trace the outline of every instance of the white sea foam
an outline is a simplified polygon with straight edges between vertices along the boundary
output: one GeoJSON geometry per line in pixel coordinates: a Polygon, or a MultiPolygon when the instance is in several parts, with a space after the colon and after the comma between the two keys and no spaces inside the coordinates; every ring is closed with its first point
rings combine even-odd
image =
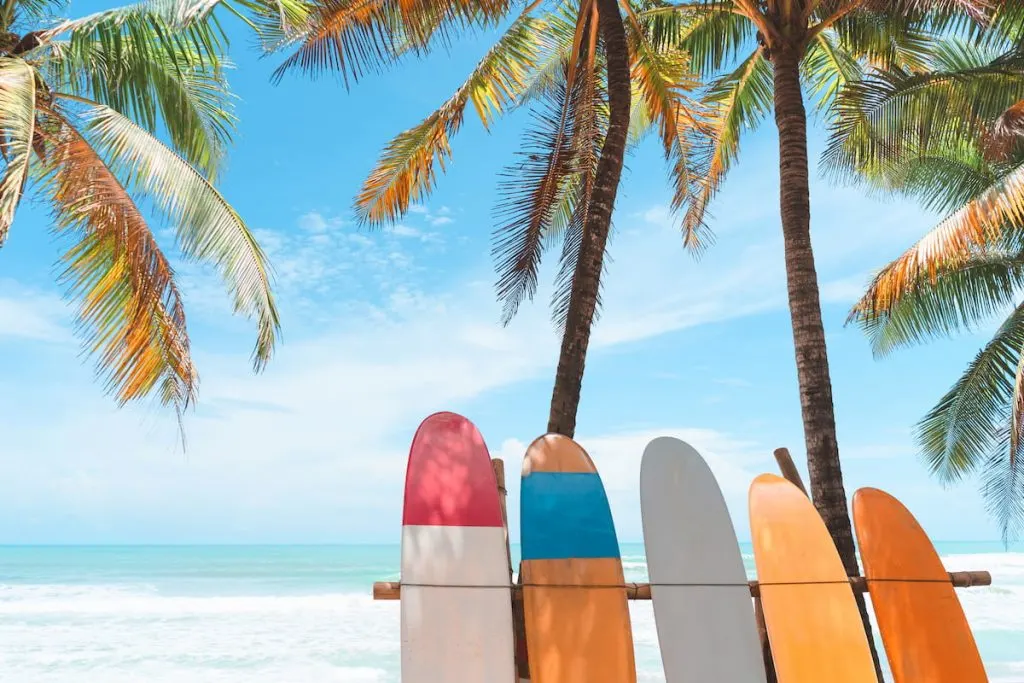
{"type": "MultiPolygon", "coordinates": [[[[306,594],[268,589],[237,596],[229,579],[205,585],[203,590],[171,590],[142,581],[85,585],[0,583],[0,680],[4,683],[390,683],[399,683],[399,603],[372,601],[369,582],[361,579],[345,588],[308,587],[306,594]]],[[[985,569],[993,574],[993,586],[957,591],[973,629],[993,683],[1024,683],[1024,554],[953,555],[943,558],[948,570],[985,569]]],[[[639,683],[664,682],[651,602],[630,603],[639,683]]],[[[628,581],[647,574],[642,557],[623,558],[628,581]]]]}

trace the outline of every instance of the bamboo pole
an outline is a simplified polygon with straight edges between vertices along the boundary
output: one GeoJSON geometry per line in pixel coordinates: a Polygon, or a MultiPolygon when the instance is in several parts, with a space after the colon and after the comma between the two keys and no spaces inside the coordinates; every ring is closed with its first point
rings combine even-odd
{"type": "MultiPolygon", "coordinates": [[[[991,573],[987,571],[961,571],[948,573],[951,585],[957,588],[966,588],[992,585],[991,573]]],[[[378,600],[395,600],[400,599],[401,586],[400,582],[392,582],[382,581],[373,583],[373,599],[378,600]]],[[[627,600],[651,600],[650,583],[626,583],[621,586],[626,592],[627,600]]],[[[852,577],[850,581],[853,592],[862,593],[868,592],[867,581],[864,577],[852,577]]],[[[760,588],[757,581],[749,581],[748,586],[751,596],[760,597],[760,588]]],[[[521,586],[517,585],[513,587],[513,599],[521,599],[521,586]]]]}
{"type": "Polygon", "coordinates": [[[810,497],[792,458],[787,448],[781,447],[774,450],[774,456],[783,477],[798,487],[803,492],[805,496],[810,497]]]}

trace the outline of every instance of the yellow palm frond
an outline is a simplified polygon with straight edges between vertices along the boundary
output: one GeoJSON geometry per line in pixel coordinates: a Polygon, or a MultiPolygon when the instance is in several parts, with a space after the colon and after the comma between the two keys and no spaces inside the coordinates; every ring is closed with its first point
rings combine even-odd
{"type": "MultiPolygon", "coordinates": [[[[680,50],[660,49],[652,43],[626,0],[622,4],[627,7],[627,33],[632,61],[631,68],[631,80],[644,103],[645,116],[657,126],[666,159],[671,163],[675,188],[671,207],[675,211],[692,203],[696,177],[690,163],[701,156],[694,154],[694,147],[709,136],[712,130],[705,121],[706,107],[688,95],[700,85],[698,79],[689,69],[689,55],[680,50]]],[[[699,248],[702,242],[696,230],[686,230],[684,241],[690,247],[699,248]]]]}
{"type": "Polygon", "coordinates": [[[241,218],[209,181],[173,151],[144,129],[111,108],[81,99],[58,95],[82,105],[83,132],[115,174],[125,178],[127,185],[141,196],[150,198],[177,231],[181,248],[186,257],[216,264],[233,298],[235,311],[256,319],[257,339],[253,354],[254,367],[258,372],[272,356],[279,326],[279,318],[270,286],[269,267],[263,252],[241,218]]]}
{"type": "Polygon", "coordinates": [[[35,71],[28,63],[16,58],[0,58],[0,150],[4,156],[5,166],[0,177],[0,247],[4,243],[22,195],[27,176],[34,134],[36,109],[35,96],[35,71]]]}
{"type": "Polygon", "coordinates": [[[851,317],[874,317],[892,308],[904,294],[926,277],[933,281],[939,273],[951,271],[965,263],[980,251],[989,247],[1005,236],[1008,226],[1024,225],[1024,166],[1020,166],[943,221],[912,247],[888,265],[874,278],[868,290],[851,313],[851,317]]]}
{"type": "Polygon", "coordinates": [[[170,264],[157,245],[147,224],[126,190],[93,147],[60,115],[51,110],[46,117],[56,130],[48,135],[49,148],[45,163],[45,183],[53,206],[57,230],[74,238],[74,244],[63,257],[65,269],[61,277],[71,296],[81,301],[77,324],[84,331],[87,350],[98,355],[98,370],[106,377],[107,387],[122,403],[148,395],[156,388],[162,402],[173,405],[180,414],[195,397],[197,376],[191,360],[183,306],[170,264]]]}
{"type": "Polygon", "coordinates": [[[356,211],[362,220],[372,224],[391,221],[405,214],[410,204],[423,198],[432,190],[435,180],[435,162],[443,169],[451,155],[450,142],[461,126],[466,106],[471,103],[484,126],[488,127],[495,118],[516,102],[527,84],[527,77],[545,46],[545,21],[524,14],[516,20],[502,37],[478,64],[469,77],[445,103],[418,125],[398,135],[386,148],[381,159],[366,180],[356,200],[356,211]]]}

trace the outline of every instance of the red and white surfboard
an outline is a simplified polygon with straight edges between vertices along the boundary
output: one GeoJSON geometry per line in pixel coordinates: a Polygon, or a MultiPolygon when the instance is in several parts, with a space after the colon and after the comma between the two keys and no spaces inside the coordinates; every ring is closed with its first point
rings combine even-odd
{"type": "Polygon", "coordinates": [[[412,441],[406,475],[401,552],[401,662],[403,683],[515,683],[510,579],[499,496],[490,458],[481,434],[469,420],[451,412],[441,412],[424,419],[412,441]]]}

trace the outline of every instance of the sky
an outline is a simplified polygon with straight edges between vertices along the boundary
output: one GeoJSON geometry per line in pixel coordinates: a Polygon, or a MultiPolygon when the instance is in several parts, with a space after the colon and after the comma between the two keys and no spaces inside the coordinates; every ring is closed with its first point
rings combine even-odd
{"type": "MultiPolygon", "coordinates": [[[[549,251],[537,295],[506,328],[501,325],[490,246],[499,174],[513,159],[529,114],[518,110],[485,131],[471,111],[454,143],[454,160],[431,195],[396,226],[372,231],[355,225],[352,199],[388,140],[432,111],[458,85],[487,47],[487,35],[469,36],[451,49],[365,78],[346,92],[339,80],[292,73],[276,86],[269,78],[281,57],[258,58],[252,39],[235,19],[228,17],[238,129],[220,189],[252,229],[271,260],[282,321],[282,340],[266,371],[255,376],[250,361],[256,326],[232,314],[226,290],[211,268],[177,262],[200,379],[198,408],[186,416],[187,449],[182,451],[172,411],[149,403],[119,409],[103,389],[73,327],[73,310],[55,283],[60,247],[51,236],[47,211],[38,199],[22,202],[0,263],[0,543],[398,543],[405,462],[416,426],[432,412],[451,409],[477,424],[493,456],[504,457],[509,474],[510,534],[518,538],[518,471],[527,444],[545,431],[559,341],[547,307],[559,252],[549,251]]],[[[771,118],[743,140],[740,161],[712,207],[715,245],[698,260],[683,251],[664,161],[652,138],[628,158],[617,200],[601,313],[588,356],[576,437],[593,457],[607,488],[620,541],[640,541],[639,464],[644,446],[657,435],[686,439],[706,457],[721,486],[741,540],[750,538],[745,495],[754,476],[775,469],[772,449],[788,446],[807,480],[792,339],[786,300],[778,203],[777,134],[771,118]]],[[[909,202],[866,197],[860,188],[833,186],[812,167],[812,223],[847,496],[861,486],[879,486],[900,498],[936,540],[995,540],[1000,532],[984,510],[976,479],[946,488],[928,474],[914,444],[913,427],[955,381],[983,342],[985,330],[874,358],[863,332],[843,322],[872,273],[923,235],[938,219],[909,202]]],[[[811,159],[823,151],[823,129],[811,128],[811,159]]],[[[68,14],[78,16],[94,8],[73,3],[68,14]]],[[[172,248],[165,226],[157,226],[162,243],[172,248]]]]}

